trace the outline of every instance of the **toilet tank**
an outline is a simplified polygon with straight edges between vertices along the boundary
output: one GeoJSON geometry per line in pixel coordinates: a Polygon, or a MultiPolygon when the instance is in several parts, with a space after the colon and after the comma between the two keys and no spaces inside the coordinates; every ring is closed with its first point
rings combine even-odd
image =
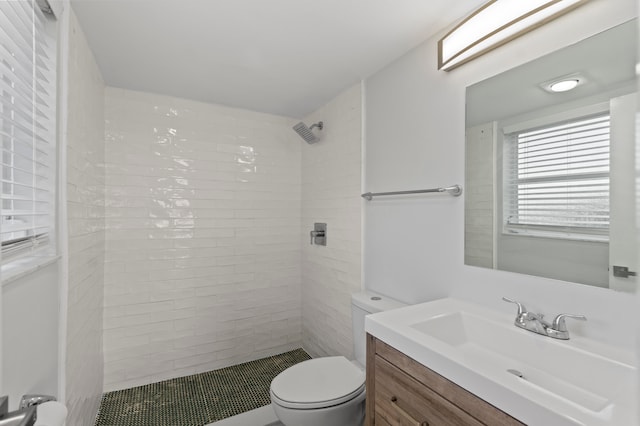
{"type": "Polygon", "coordinates": [[[352,323],[354,346],[354,351],[355,359],[363,366],[365,366],[366,358],[366,344],[365,321],[365,316],[369,314],[385,311],[408,305],[383,295],[368,291],[363,291],[352,295],[352,323]]]}

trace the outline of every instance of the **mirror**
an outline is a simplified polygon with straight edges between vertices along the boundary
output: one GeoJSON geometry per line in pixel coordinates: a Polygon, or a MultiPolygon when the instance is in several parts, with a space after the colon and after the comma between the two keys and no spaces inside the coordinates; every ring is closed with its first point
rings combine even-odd
{"type": "Polygon", "coordinates": [[[502,270],[627,291],[635,291],[637,279],[634,275],[636,264],[635,223],[635,143],[637,23],[635,19],[604,32],[468,87],[466,92],[465,231],[465,264],[502,270]],[[567,80],[577,86],[573,90],[556,92],[550,89],[554,83],[567,80]]]}

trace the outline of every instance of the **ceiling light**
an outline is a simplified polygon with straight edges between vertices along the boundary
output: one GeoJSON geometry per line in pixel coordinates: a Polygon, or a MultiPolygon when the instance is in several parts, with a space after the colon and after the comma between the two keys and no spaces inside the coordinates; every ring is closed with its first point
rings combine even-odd
{"type": "Polygon", "coordinates": [[[572,80],[565,80],[553,83],[549,86],[549,89],[553,92],[565,92],[574,89],[579,84],[579,80],[575,79],[570,79],[572,80]]]}
{"type": "Polygon", "coordinates": [[[588,80],[582,72],[577,72],[569,74],[555,77],[555,78],[539,83],[539,87],[548,92],[553,94],[558,93],[569,91],[576,88],[578,86],[585,84],[588,80]]]}
{"type": "Polygon", "coordinates": [[[438,42],[438,69],[448,71],[516,38],[521,35],[548,22],[588,1],[589,0],[492,0],[485,4],[465,19],[438,42]]]}

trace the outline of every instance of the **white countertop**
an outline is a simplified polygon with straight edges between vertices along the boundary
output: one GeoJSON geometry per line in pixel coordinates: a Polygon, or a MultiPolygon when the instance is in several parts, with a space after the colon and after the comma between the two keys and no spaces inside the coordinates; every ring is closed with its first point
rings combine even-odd
{"type": "Polygon", "coordinates": [[[517,328],[513,325],[514,315],[496,311],[458,299],[447,298],[370,315],[365,319],[365,330],[369,333],[521,421],[531,426],[638,426],[637,409],[637,370],[633,353],[584,338],[573,337],[569,340],[554,339],[517,328]],[[508,373],[508,369],[522,370],[524,379],[508,373]]]}

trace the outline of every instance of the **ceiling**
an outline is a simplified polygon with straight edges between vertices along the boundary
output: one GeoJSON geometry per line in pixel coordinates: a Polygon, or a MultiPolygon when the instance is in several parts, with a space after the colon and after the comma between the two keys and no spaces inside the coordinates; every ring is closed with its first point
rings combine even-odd
{"type": "Polygon", "coordinates": [[[107,85],[186,98],[256,111],[301,118],[323,105],[345,89],[365,78],[478,7],[485,0],[170,0],[70,0],[80,21],[107,85]]]}
{"type": "Polygon", "coordinates": [[[582,105],[586,102],[600,102],[604,99],[635,91],[637,87],[635,70],[637,46],[637,20],[634,19],[564,48],[475,84],[467,89],[467,128],[492,121],[498,121],[556,106],[560,111],[566,107],[582,105]],[[585,83],[568,92],[552,93],[543,90],[541,83],[560,80],[567,76],[581,75],[585,83]]]}

